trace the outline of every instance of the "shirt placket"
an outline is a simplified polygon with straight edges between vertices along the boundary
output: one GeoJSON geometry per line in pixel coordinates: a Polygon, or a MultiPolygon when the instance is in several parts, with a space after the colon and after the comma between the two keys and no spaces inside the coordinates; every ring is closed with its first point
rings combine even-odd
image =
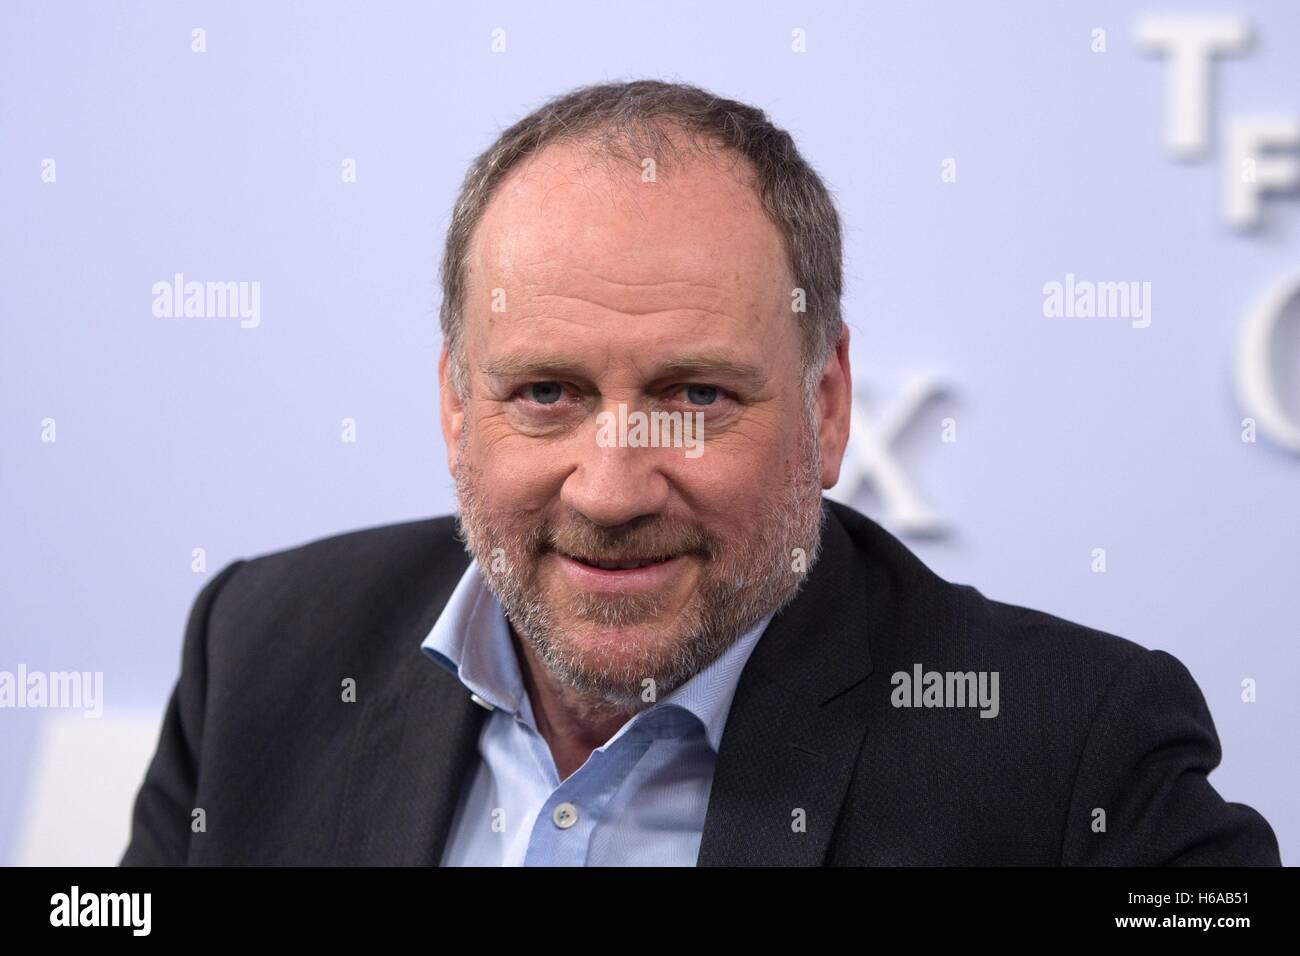
{"type": "MultiPolygon", "coordinates": [[[[610,802],[649,748],[653,738],[636,728],[629,728],[627,732],[603,748],[596,749],[583,765],[555,788],[543,805],[534,822],[524,862],[524,866],[587,866],[592,838],[605,817],[605,812],[610,802]]],[[[547,750],[546,756],[554,773],[554,765],[547,750]]]]}

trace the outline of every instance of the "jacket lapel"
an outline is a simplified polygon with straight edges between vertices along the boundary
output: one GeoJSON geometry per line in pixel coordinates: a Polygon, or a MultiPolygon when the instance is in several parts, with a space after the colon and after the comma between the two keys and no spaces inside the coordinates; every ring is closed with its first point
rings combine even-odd
{"type": "Polygon", "coordinates": [[[419,646],[442,612],[470,560],[456,542],[449,542],[448,553],[438,555],[423,572],[417,591],[431,596],[413,614],[385,626],[397,638],[397,663],[375,695],[365,700],[353,741],[333,857],[337,864],[439,866],[463,789],[478,760],[477,744],[487,711],[472,702],[461,681],[427,656],[419,646]]]}
{"type": "Polygon", "coordinates": [[[850,537],[836,516],[824,504],[823,551],[797,598],[771,622],[742,673],[721,741],[698,860],[698,866],[819,865],[824,862],[832,833],[867,731],[864,680],[872,669],[865,636],[873,619],[880,620],[883,609],[865,607],[870,581],[850,537]]]}
{"type": "Polygon", "coordinates": [[[416,642],[396,691],[378,698],[364,710],[355,745],[335,852],[336,861],[349,864],[380,865],[439,866],[461,794],[478,758],[477,743],[486,711],[471,701],[468,692],[455,678],[421,652],[416,642]]]}

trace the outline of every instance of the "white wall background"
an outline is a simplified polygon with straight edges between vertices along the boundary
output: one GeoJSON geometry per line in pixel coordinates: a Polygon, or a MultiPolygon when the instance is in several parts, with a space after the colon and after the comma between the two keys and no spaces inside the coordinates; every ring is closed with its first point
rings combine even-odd
{"type": "MultiPolygon", "coordinates": [[[[1264,442],[1243,444],[1230,370],[1239,321],[1275,280],[1300,266],[1300,204],[1292,194],[1267,201],[1264,228],[1242,236],[1221,217],[1222,124],[1233,115],[1300,117],[1300,6],[1262,2],[1166,4],[1158,10],[1240,14],[1253,26],[1252,50],[1216,66],[1211,153],[1201,162],[1174,162],[1161,144],[1166,66],[1135,49],[1132,26],[1143,9],[1127,2],[974,4],[951,0],[918,4],[566,4],[6,3],[0,23],[0,669],[104,671],[104,718],[50,711],[0,710],[0,861],[114,863],[125,838],[125,816],[177,669],[184,616],[199,587],[228,561],[355,527],[449,511],[452,499],[436,422],[437,258],[451,200],[468,161],[508,124],[552,94],[598,79],[645,76],[684,79],[763,107],[792,133],[835,191],[844,218],[855,372],[865,398],[884,411],[913,374],[940,378],[950,393],[925,407],[893,449],[923,498],[951,530],[914,546],[941,575],[1173,652],[1195,673],[1219,725],[1226,760],[1212,778],[1224,796],[1255,805],[1276,827],[1286,861],[1300,860],[1297,541],[1300,525],[1300,459],[1264,442]],[[153,318],[151,285],[179,271],[192,278],[261,282],[261,326],[153,318]],[[1041,288],[1066,277],[1152,283],[1152,324],[1044,317],[1041,288]],[[357,420],[357,443],[339,441],[342,418],[357,420]],[[940,442],[942,418],[956,419],[958,441],[940,442]],[[192,28],[206,29],[207,53],[191,52],[192,28]],[[341,182],[343,159],[357,160],[357,183],[341,182]],[[792,29],[806,30],[807,53],[791,52],[792,29]],[[1257,680],[1257,702],[1241,701],[1242,679],[1257,680]],[[57,421],[57,443],[41,442],[43,419],[57,421]],[[207,572],[191,571],[192,549],[206,549],[207,572]],[[1107,573],[1091,572],[1096,547],[1107,550],[1107,573]],[[506,52],[490,52],[495,27],[506,29],[506,52]],[[1095,27],[1107,30],[1107,52],[1091,51],[1095,27]],[[944,159],[956,159],[957,182],[940,180],[944,159]],[[41,182],[45,158],[56,160],[57,182],[41,182]]],[[[871,515],[884,516],[869,488],[853,500],[871,515]]]]}

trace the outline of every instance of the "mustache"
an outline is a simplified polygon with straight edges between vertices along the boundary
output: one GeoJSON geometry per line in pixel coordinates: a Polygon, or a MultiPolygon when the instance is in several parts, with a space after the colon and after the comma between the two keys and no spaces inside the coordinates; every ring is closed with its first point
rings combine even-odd
{"type": "Polygon", "coordinates": [[[539,557],[550,552],[580,556],[610,556],[647,558],[690,553],[707,559],[716,556],[718,545],[714,538],[698,525],[652,517],[613,527],[602,526],[583,521],[567,522],[563,524],[544,522],[531,530],[526,545],[528,552],[539,557]]]}

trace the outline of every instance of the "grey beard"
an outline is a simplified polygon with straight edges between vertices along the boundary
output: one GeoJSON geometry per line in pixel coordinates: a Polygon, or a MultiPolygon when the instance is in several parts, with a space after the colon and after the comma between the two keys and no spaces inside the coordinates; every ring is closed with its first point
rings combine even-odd
{"type": "MultiPolygon", "coordinates": [[[[671,653],[601,671],[585,665],[560,631],[563,614],[613,630],[657,616],[664,600],[658,595],[573,595],[561,609],[545,599],[536,583],[537,562],[548,550],[551,530],[546,522],[529,527],[524,516],[494,513],[477,494],[476,471],[466,465],[464,428],[455,476],[461,536],[515,630],[559,683],[593,705],[631,712],[645,706],[646,680],[652,680],[656,699],[672,691],[714,661],[746,631],[793,600],[820,553],[822,513],[820,451],[813,424],[805,420],[798,465],[775,500],[766,504],[734,539],[720,540],[696,527],[673,525],[680,533],[667,539],[707,555],[702,581],[683,612],[671,653]],[[795,570],[796,549],[802,549],[802,568],[795,570]]],[[[636,531],[603,528],[584,522],[582,535],[595,544],[638,539],[636,531]]]]}

